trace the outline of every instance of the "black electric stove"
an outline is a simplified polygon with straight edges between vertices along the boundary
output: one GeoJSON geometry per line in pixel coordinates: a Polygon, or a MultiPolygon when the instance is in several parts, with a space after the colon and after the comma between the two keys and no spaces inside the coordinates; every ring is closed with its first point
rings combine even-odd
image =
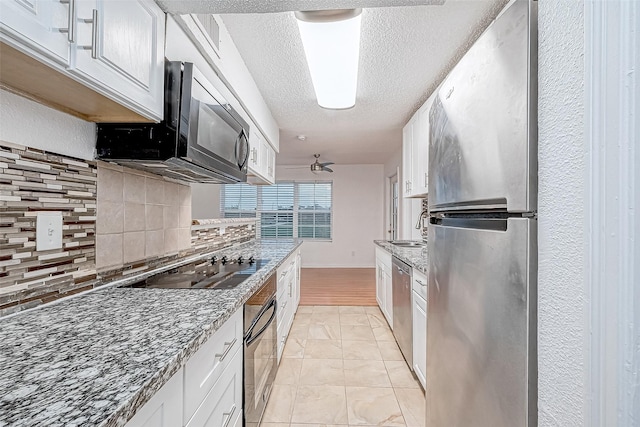
{"type": "Polygon", "coordinates": [[[125,286],[131,288],[154,288],[177,289],[230,289],[237,286],[271,260],[250,258],[246,260],[241,258],[228,261],[224,256],[220,261],[216,257],[212,259],[207,259],[193,262],[153,276],[141,281],[125,286]]]}

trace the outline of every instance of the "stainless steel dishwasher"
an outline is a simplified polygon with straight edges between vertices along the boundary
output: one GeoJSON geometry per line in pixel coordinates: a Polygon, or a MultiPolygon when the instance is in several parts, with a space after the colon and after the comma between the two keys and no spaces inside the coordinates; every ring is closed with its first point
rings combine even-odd
{"type": "Polygon", "coordinates": [[[412,270],[410,266],[397,258],[393,256],[392,261],[392,282],[393,304],[393,333],[410,369],[413,370],[413,340],[412,317],[412,270]]]}

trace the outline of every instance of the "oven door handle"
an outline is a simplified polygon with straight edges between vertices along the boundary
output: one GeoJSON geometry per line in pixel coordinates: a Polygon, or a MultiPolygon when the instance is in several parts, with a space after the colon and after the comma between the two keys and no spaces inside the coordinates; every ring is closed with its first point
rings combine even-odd
{"type": "Polygon", "coordinates": [[[275,317],[277,309],[277,302],[275,297],[270,304],[265,309],[254,323],[254,327],[261,316],[270,308],[273,306],[274,308],[269,319],[265,325],[253,336],[253,325],[245,336],[245,345],[248,346],[252,344],[261,334],[265,332],[265,331],[273,321],[275,317]]]}

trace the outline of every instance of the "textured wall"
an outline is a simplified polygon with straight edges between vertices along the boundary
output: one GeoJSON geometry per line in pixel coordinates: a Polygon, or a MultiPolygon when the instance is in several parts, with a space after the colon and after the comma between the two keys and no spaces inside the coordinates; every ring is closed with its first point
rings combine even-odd
{"type": "Polygon", "coordinates": [[[0,89],[0,140],[6,141],[87,160],[93,159],[96,138],[95,133],[95,124],[58,111],[4,90],[0,89]]]}
{"type": "Polygon", "coordinates": [[[585,259],[584,198],[585,185],[584,96],[584,35],[583,0],[541,0],[539,4],[539,294],[539,426],[587,426],[587,374],[586,357],[589,343],[587,325],[588,294],[584,278],[585,259]]]}

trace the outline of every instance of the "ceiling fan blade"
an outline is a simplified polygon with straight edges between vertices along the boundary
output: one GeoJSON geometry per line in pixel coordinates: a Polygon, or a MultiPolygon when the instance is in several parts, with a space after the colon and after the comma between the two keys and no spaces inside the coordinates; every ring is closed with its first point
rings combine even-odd
{"type": "Polygon", "coordinates": [[[335,164],[334,162],[323,162],[325,163],[321,163],[319,164],[323,167],[335,164]]]}
{"type": "Polygon", "coordinates": [[[330,173],[334,172],[331,168],[327,167],[323,167],[322,170],[328,172],[332,172],[330,173]]]}

